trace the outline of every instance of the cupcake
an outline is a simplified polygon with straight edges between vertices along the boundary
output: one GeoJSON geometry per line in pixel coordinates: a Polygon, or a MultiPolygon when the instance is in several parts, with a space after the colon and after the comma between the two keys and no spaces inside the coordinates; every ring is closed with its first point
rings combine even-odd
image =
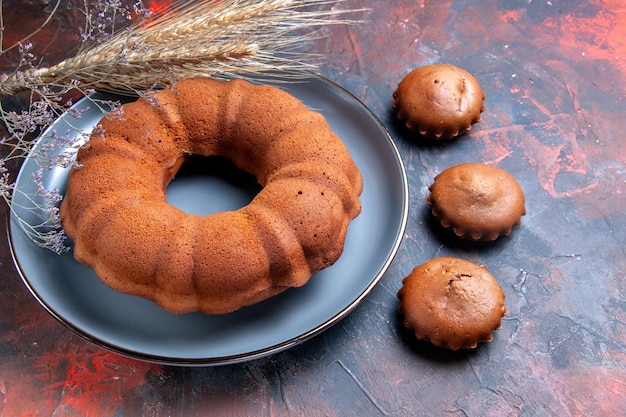
{"type": "Polygon", "coordinates": [[[426,200],[427,204],[431,206],[432,214],[439,220],[443,227],[451,230],[459,237],[471,240],[481,240],[492,241],[502,235],[506,236],[510,235],[514,226],[518,226],[521,222],[521,217],[526,214],[524,193],[516,180],[507,172],[494,166],[476,163],[467,163],[448,168],[435,177],[433,184],[429,188],[431,193],[426,200]]]}
{"type": "Polygon", "coordinates": [[[396,112],[398,117],[409,130],[429,139],[448,140],[470,130],[472,125],[481,120],[481,113],[484,109],[483,102],[486,96],[476,79],[468,72],[455,66],[447,64],[436,64],[419,67],[413,70],[401,81],[393,95],[394,100],[392,106],[396,112]]]}
{"type": "Polygon", "coordinates": [[[501,328],[501,318],[508,313],[504,303],[505,295],[495,278],[488,272],[487,268],[462,259],[447,257],[433,259],[415,268],[402,282],[402,288],[398,291],[399,311],[404,316],[404,327],[413,330],[417,339],[427,341],[437,346],[453,350],[475,348],[480,342],[493,340],[493,330],[501,328]]]}

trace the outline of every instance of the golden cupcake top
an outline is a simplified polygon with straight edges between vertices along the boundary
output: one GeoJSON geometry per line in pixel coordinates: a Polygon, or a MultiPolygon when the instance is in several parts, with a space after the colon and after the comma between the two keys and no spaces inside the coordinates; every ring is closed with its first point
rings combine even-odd
{"type": "Polygon", "coordinates": [[[394,100],[392,106],[398,117],[409,130],[429,139],[442,140],[451,139],[470,130],[473,124],[481,120],[481,112],[485,110],[483,102],[486,96],[476,79],[468,71],[449,64],[434,64],[419,67],[411,71],[399,84],[393,95],[394,100]]]}
{"type": "Polygon", "coordinates": [[[522,216],[526,214],[524,193],[516,180],[507,172],[497,167],[479,163],[467,163],[448,168],[435,177],[433,184],[429,188],[431,193],[426,200],[431,207],[432,213],[441,223],[443,227],[450,229],[459,237],[471,240],[494,240],[503,235],[507,236],[511,234],[514,226],[520,225],[522,216]]]}
{"type": "Polygon", "coordinates": [[[466,260],[450,257],[443,257],[433,259],[416,267],[402,282],[403,284],[397,295],[400,300],[399,311],[404,317],[404,326],[413,330],[417,339],[427,341],[437,346],[453,350],[477,347],[478,343],[493,340],[492,331],[501,328],[501,318],[508,313],[504,303],[505,296],[496,279],[489,273],[487,268],[466,260]]]}

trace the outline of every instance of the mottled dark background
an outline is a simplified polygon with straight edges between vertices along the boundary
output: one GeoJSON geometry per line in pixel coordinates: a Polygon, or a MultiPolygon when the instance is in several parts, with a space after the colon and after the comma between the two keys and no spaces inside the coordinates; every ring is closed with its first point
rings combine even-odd
{"type": "MultiPolygon", "coordinates": [[[[324,37],[304,47],[327,57],[319,72],[356,95],[381,119],[399,148],[408,173],[410,189],[409,223],[399,253],[378,286],[352,314],[324,334],[280,354],[241,364],[209,368],[185,368],[149,364],[110,353],[73,334],[47,314],[24,287],[11,259],[5,232],[0,236],[0,416],[56,415],[129,416],[379,416],[623,416],[626,409],[625,245],[626,241],[626,154],[622,130],[626,111],[626,3],[620,0],[347,1],[332,7],[371,9],[358,15],[364,23],[324,28],[324,37]],[[414,340],[397,315],[397,294],[402,278],[417,264],[441,255],[459,256],[488,266],[506,292],[509,312],[493,341],[472,351],[448,352],[414,340]],[[528,214],[512,236],[486,245],[454,240],[433,221],[423,200],[435,175],[449,166],[464,162],[487,162],[512,172],[526,193],[528,214]],[[452,63],[473,72],[488,96],[482,122],[458,140],[439,145],[420,144],[396,123],[391,110],[391,94],[402,77],[415,66],[439,62],[452,63]]],[[[82,16],[65,1],[54,22],[33,39],[37,52],[52,62],[73,53],[79,42],[75,28],[82,25],[82,16]]],[[[53,4],[43,1],[5,0],[2,5],[5,30],[4,47],[28,33],[43,20],[53,4]]],[[[0,58],[2,69],[11,67],[11,52],[0,58]]],[[[0,207],[4,225],[6,208],[0,207]]]]}

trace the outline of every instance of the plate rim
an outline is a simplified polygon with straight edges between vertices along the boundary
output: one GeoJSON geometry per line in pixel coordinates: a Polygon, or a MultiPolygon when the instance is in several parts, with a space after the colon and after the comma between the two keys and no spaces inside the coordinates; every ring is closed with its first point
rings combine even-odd
{"type": "MultiPolygon", "coordinates": [[[[224,365],[244,362],[272,355],[287,350],[328,330],[347,316],[361,303],[380,281],[393,261],[403,240],[403,236],[408,222],[409,202],[409,190],[406,169],[398,149],[389,132],[379,118],[359,99],[353,94],[341,86],[325,77],[317,74],[311,74],[296,82],[306,82],[312,80],[316,80],[325,84],[330,88],[336,90],[350,100],[374,122],[384,137],[393,157],[399,172],[401,181],[402,208],[397,233],[389,250],[388,256],[365,288],[339,311],[320,324],[300,333],[296,336],[270,346],[242,353],[235,353],[231,355],[196,358],[185,358],[141,352],[131,348],[123,347],[97,336],[75,324],[58,312],[40,295],[27,276],[17,255],[13,235],[14,224],[12,209],[7,210],[6,218],[8,243],[12,259],[17,271],[28,290],[37,301],[52,317],[74,333],[86,340],[100,347],[124,356],[147,362],[166,365],[185,366],[207,366],[224,365]]],[[[34,140],[38,143],[62,119],[61,115],[34,140]]],[[[91,100],[92,96],[85,96],[75,103],[75,107],[86,101],[91,100]]],[[[120,96],[97,92],[98,96],[120,96]]],[[[257,80],[267,82],[268,78],[258,77],[257,80]]],[[[18,180],[22,172],[21,166],[15,181],[18,180]]]]}

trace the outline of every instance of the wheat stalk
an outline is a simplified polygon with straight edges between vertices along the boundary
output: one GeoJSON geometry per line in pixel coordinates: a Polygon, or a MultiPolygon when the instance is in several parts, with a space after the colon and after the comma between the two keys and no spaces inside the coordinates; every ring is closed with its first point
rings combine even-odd
{"type": "Polygon", "coordinates": [[[313,32],[304,30],[332,23],[349,23],[340,15],[357,10],[321,10],[317,7],[329,4],[328,0],[275,0],[257,1],[235,0],[206,0],[194,1],[184,0],[162,13],[139,21],[127,28],[119,31],[101,44],[85,44],[76,55],[48,68],[37,68],[0,76],[0,94],[11,94],[33,85],[43,84],[51,86],[66,84],[73,80],[83,87],[122,94],[137,94],[153,88],[161,88],[181,79],[197,76],[210,76],[216,78],[273,72],[284,74],[301,74],[314,68],[309,56],[296,52],[295,48],[311,37],[313,32]]]}

